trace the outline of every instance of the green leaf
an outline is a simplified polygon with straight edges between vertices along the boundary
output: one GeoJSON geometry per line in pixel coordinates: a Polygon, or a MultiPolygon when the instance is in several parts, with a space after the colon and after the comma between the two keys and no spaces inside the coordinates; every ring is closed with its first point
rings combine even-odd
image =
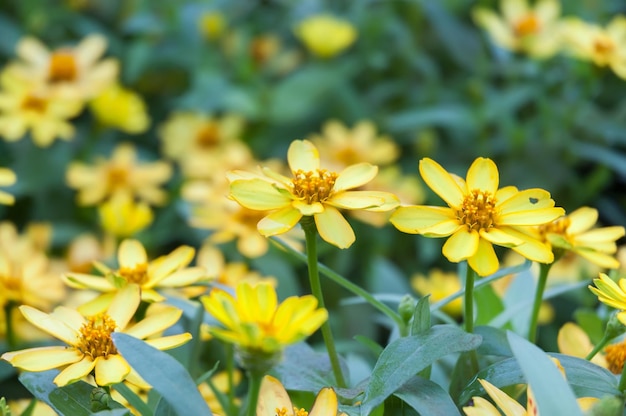
{"type": "Polygon", "coordinates": [[[603,320],[598,315],[596,311],[589,309],[579,309],[574,312],[574,317],[579,326],[587,333],[593,345],[598,344],[602,339],[604,335],[604,327],[603,320]]]}
{"type": "Polygon", "coordinates": [[[467,130],[473,130],[475,127],[475,116],[469,109],[461,105],[444,103],[439,105],[430,107],[418,107],[409,109],[405,111],[396,113],[387,120],[387,127],[390,131],[397,132],[405,132],[428,127],[433,127],[438,126],[446,128],[453,128],[467,130]]]}
{"type": "Polygon", "coordinates": [[[488,323],[496,316],[504,310],[504,306],[500,297],[495,292],[492,285],[488,285],[480,288],[474,291],[474,301],[477,306],[476,310],[477,312],[475,322],[476,325],[483,325],[488,323]]]}
{"type": "Polygon", "coordinates": [[[154,415],[157,416],[179,416],[179,414],[175,412],[173,408],[169,405],[167,401],[163,399],[161,399],[158,403],[155,410],[154,415]]]}
{"type": "MultiPolygon", "coordinates": [[[[315,352],[308,344],[301,342],[288,347],[284,351],[283,359],[280,364],[273,368],[271,372],[278,375],[280,380],[287,390],[307,391],[317,393],[321,388],[331,386],[335,384],[331,366],[327,354],[315,352]]],[[[344,375],[347,375],[347,369],[343,365],[344,375]]]]}
{"type": "Polygon", "coordinates": [[[483,336],[483,341],[478,350],[479,355],[491,355],[509,357],[513,355],[508,342],[505,331],[491,326],[476,326],[474,333],[483,336]]]}
{"type": "Polygon", "coordinates": [[[459,411],[449,395],[437,384],[429,380],[419,377],[415,377],[398,389],[394,394],[408,404],[421,415],[436,416],[449,416],[460,415],[459,411]]]}
{"type": "Polygon", "coordinates": [[[508,332],[507,337],[512,350],[535,397],[539,413],[547,415],[555,415],[559,414],[575,416],[583,416],[577,403],[575,395],[565,379],[546,353],[536,346],[512,332],[508,332]]]}
{"type": "Polygon", "coordinates": [[[425,333],[432,326],[431,321],[431,317],[429,300],[429,296],[424,296],[418,300],[414,310],[413,319],[411,330],[411,335],[416,335],[425,333]]]}
{"type": "Polygon", "coordinates": [[[367,337],[360,335],[355,335],[354,338],[355,340],[364,346],[369,350],[376,356],[378,356],[382,353],[383,349],[383,347],[375,341],[367,337]]]}
{"type": "Polygon", "coordinates": [[[143,416],[152,416],[153,412],[147,404],[134,392],[124,383],[119,383],[112,386],[121,396],[128,401],[129,405],[133,407],[143,416]]]}
{"type": "Polygon", "coordinates": [[[380,356],[375,366],[365,393],[365,397],[362,403],[362,413],[367,414],[422,370],[447,354],[475,349],[480,345],[482,338],[478,335],[468,334],[454,325],[436,325],[424,333],[398,339],[388,345],[380,356]]]}
{"type": "Polygon", "coordinates": [[[115,332],[111,336],[116,347],[120,353],[133,368],[167,401],[179,415],[213,415],[198,390],[196,385],[189,374],[181,364],[169,355],[147,344],[143,341],[123,333],[115,332]]]}

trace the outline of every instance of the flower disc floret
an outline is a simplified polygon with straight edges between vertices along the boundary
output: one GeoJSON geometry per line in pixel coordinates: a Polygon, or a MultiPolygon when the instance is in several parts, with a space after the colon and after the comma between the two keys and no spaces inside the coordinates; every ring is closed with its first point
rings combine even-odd
{"type": "Polygon", "coordinates": [[[87,318],[87,321],[79,328],[80,337],[77,343],[76,348],[93,359],[100,357],[106,358],[111,354],[117,354],[117,350],[111,338],[111,334],[115,331],[116,327],[115,321],[105,313],[101,313],[87,318]]]}
{"type": "Polygon", "coordinates": [[[293,193],[308,204],[312,204],[318,202],[325,202],[331,196],[335,182],[338,176],[336,172],[330,172],[324,169],[316,169],[318,170],[306,172],[301,170],[295,172],[293,180],[293,193]]]}

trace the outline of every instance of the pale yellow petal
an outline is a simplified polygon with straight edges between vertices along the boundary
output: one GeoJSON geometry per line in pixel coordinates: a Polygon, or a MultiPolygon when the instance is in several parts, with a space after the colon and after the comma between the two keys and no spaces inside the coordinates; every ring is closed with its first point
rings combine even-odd
{"type": "Polygon", "coordinates": [[[475,254],[479,246],[479,233],[475,231],[470,231],[465,227],[463,227],[450,236],[444,245],[442,251],[444,255],[450,261],[456,263],[469,258],[475,254]]]}
{"type": "Polygon", "coordinates": [[[390,222],[399,230],[406,233],[417,234],[423,234],[428,230],[441,224],[446,224],[443,234],[438,234],[438,236],[446,236],[457,230],[460,224],[456,217],[452,209],[445,207],[417,206],[407,206],[405,207],[400,207],[390,216],[390,222]],[[449,231],[446,235],[445,231],[449,231]]]}
{"type": "Polygon", "coordinates": [[[468,191],[475,190],[477,189],[482,191],[489,192],[491,196],[495,195],[498,189],[499,181],[499,173],[496,164],[491,159],[479,157],[472,164],[468,170],[466,180],[466,184],[468,191]]]}
{"type": "Polygon", "coordinates": [[[468,265],[480,276],[486,276],[495,273],[499,267],[499,262],[493,247],[491,243],[481,238],[479,241],[478,248],[474,255],[468,258],[468,265]]]}
{"type": "Polygon", "coordinates": [[[160,287],[182,287],[190,285],[199,281],[207,277],[207,273],[204,268],[196,267],[192,267],[177,271],[173,273],[159,282],[158,285],[160,287]]]}
{"type": "Polygon", "coordinates": [[[477,396],[472,398],[473,406],[468,406],[462,408],[466,416],[501,416],[501,413],[490,402],[485,399],[477,396]]]}
{"type": "Polygon", "coordinates": [[[325,211],[319,214],[315,214],[314,219],[320,236],[326,241],[340,248],[348,248],[353,244],[356,238],[352,229],[348,222],[338,210],[332,207],[328,206],[325,211]]]}
{"type": "Polygon", "coordinates": [[[183,333],[181,334],[173,335],[164,337],[156,338],[145,340],[146,343],[157,349],[162,350],[166,350],[178,347],[186,343],[193,338],[190,333],[183,333]]]}
{"type": "MultiPolygon", "coordinates": [[[[554,206],[554,201],[550,199],[550,193],[542,189],[537,188],[535,189],[529,189],[513,193],[509,198],[503,199],[499,199],[497,206],[500,214],[504,215],[516,212],[533,210],[541,208],[548,208],[554,206]]],[[[500,190],[496,196],[498,197],[500,193],[500,190]]]]}
{"type": "Polygon", "coordinates": [[[588,230],[592,228],[596,223],[598,219],[598,213],[597,209],[589,207],[582,207],[577,209],[568,215],[569,220],[571,224],[567,228],[568,233],[573,234],[578,234],[588,230]]]}
{"type": "Polygon", "coordinates": [[[91,34],[85,38],[76,46],[74,50],[78,63],[82,66],[88,67],[94,63],[103,55],[107,45],[106,37],[98,34],[91,34]]]}
{"type": "Polygon", "coordinates": [[[366,208],[367,211],[378,212],[384,212],[392,210],[396,208],[400,205],[400,199],[395,195],[391,193],[382,191],[367,191],[371,195],[382,199],[383,203],[377,207],[366,208]]]}
{"type": "Polygon", "coordinates": [[[616,269],[620,267],[620,263],[615,257],[602,253],[596,251],[592,249],[588,250],[582,249],[576,249],[575,252],[582,257],[583,257],[592,263],[604,268],[612,269],[616,269]]]}
{"type": "Polygon", "coordinates": [[[576,357],[583,358],[594,348],[587,334],[577,325],[571,322],[567,322],[558,331],[557,341],[559,352],[576,357]]]}
{"type": "Polygon", "coordinates": [[[138,308],[141,299],[139,286],[134,284],[128,284],[117,292],[107,310],[107,314],[115,321],[118,330],[124,330],[138,308]]]}
{"type": "Polygon", "coordinates": [[[508,49],[514,49],[516,45],[516,42],[507,23],[491,10],[483,8],[478,8],[473,11],[472,16],[477,25],[483,27],[489,34],[495,43],[508,49]]]}
{"type": "Polygon", "coordinates": [[[320,159],[318,150],[309,140],[296,140],[291,143],[288,150],[287,157],[289,166],[292,172],[300,170],[307,172],[315,171],[320,168],[320,159]]]}
{"type": "Polygon", "coordinates": [[[494,244],[506,247],[512,247],[521,244],[525,241],[516,236],[506,232],[507,229],[504,226],[502,229],[498,228],[480,229],[480,236],[485,239],[494,244]]]}
{"type": "Polygon", "coordinates": [[[334,192],[338,192],[359,187],[371,181],[376,175],[379,169],[375,166],[367,163],[361,163],[349,166],[342,171],[338,176],[333,187],[334,192]]]}
{"type": "Polygon", "coordinates": [[[160,332],[173,325],[179,320],[183,311],[175,307],[165,307],[164,309],[155,314],[150,314],[140,321],[131,327],[124,330],[123,332],[140,339],[143,339],[160,332]]]}
{"type": "Polygon", "coordinates": [[[75,345],[78,339],[78,333],[54,316],[47,314],[27,305],[23,305],[19,307],[19,309],[23,316],[31,323],[40,329],[61,340],[70,345],[75,345]]]}
{"type": "Polygon", "coordinates": [[[62,387],[66,385],[77,381],[87,376],[92,371],[95,366],[95,361],[88,356],[84,356],[81,360],[72,364],[67,367],[56,376],[53,381],[57,386],[62,387]]]}
{"type": "Polygon", "coordinates": [[[526,211],[518,211],[499,216],[497,224],[513,226],[523,226],[544,224],[552,221],[564,215],[564,209],[557,207],[552,208],[548,208],[534,209],[526,211]]]}
{"type": "Polygon", "coordinates": [[[303,216],[311,216],[317,213],[323,212],[324,208],[323,204],[319,202],[315,202],[311,204],[305,202],[301,200],[293,200],[292,206],[298,210],[303,216]]]}
{"type": "Polygon", "coordinates": [[[279,192],[275,186],[265,180],[259,179],[252,179],[248,180],[239,180],[233,181],[230,185],[230,196],[244,207],[255,210],[269,210],[282,208],[291,203],[291,199],[288,194],[279,192]]]}
{"type": "Polygon", "coordinates": [[[287,392],[279,380],[271,376],[267,375],[262,378],[256,410],[256,416],[276,416],[276,409],[285,409],[287,412],[286,416],[293,416],[293,406],[291,401],[287,392]]]}
{"type": "Polygon", "coordinates": [[[90,288],[102,292],[109,292],[118,289],[109,280],[103,277],[90,275],[79,273],[69,273],[62,276],[63,281],[69,286],[73,288],[80,289],[90,288]]]}
{"type": "Polygon", "coordinates": [[[331,388],[324,388],[320,390],[317,396],[309,414],[309,416],[336,416],[337,414],[338,403],[337,398],[335,391],[331,388]]]}
{"type": "Polygon", "coordinates": [[[122,382],[130,372],[131,368],[124,358],[118,354],[112,354],[105,357],[107,358],[101,357],[96,358],[95,371],[95,381],[100,386],[106,386],[122,382]]]}
{"type": "Polygon", "coordinates": [[[385,200],[367,191],[347,191],[334,195],[328,200],[325,203],[341,209],[359,209],[374,208],[382,205],[385,201],[385,200]]]}
{"type": "Polygon", "coordinates": [[[428,186],[451,207],[460,207],[464,198],[463,190],[459,187],[458,183],[443,167],[433,160],[428,158],[423,158],[419,164],[419,170],[422,177],[428,186]]]}
{"type": "Polygon", "coordinates": [[[613,226],[609,227],[605,227],[594,229],[578,235],[575,238],[576,243],[587,246],[592,247],[600,245],[605,242],[614,242],[625,235],[625,229],[621,226],[613,226]]]}
{"type": "Polygon", "coordinates": [[[146,264],[148,260],[146,251],[142,244],[138,240],[130,239],[126,239],[121,242],[118,251],[118,260],[120,267],[124,267],[132,269],[141,264],[146,264]]]}
{"type": "Polygon", "coordinates": [[[274,212],[265,217],[257,223],[257,228],[262,235],[267,236],[271,236],[283,233],[291,229],[299,222],[303,215],[296,209],[290,206],[274,212]]]}
{"type": "Polygon", "coordinates": [[[487,392],[492,399],[505,414],[505,416],[526,416],[526,410],[523,406],[486,380],[479,379],[479,381],[483,387],[487,392]]]}
{"type": "Polygon", "coordinates": [[[49,370],[53,368],[56,368],[80,361],[83,357],[83,353],[75,349],[62,346],[49,346],[47,347],[42,347],[26,349],[2,354],[1,359],[5,360],[15,367],[23,370],[36,372],[49,370]]]}

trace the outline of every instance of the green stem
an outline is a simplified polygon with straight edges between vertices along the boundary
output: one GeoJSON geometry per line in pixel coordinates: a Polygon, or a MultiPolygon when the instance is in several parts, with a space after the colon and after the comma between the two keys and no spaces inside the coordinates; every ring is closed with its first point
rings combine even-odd
{"type": "Polygon", "coordinates": [[[473,333],[474,327],[473,299],[474,283],[477,275],[475,271],[468,265],[467,266],[465,286],[464,309],[464,325],[466,332],[473,333]]]}
{"type": "Polygon", "coordinates": [[[234,346],[231,344],[226,344],[226,354],[225,361],[228,380],[228,401],[227,414],[231,415],[236,414],[235,401],[234,402],[235,397],[234,374],[235,369],[234,360],[234,346]]]}
{"type": "MultiPolygon", "coordinates": [[[[305,234],[307,256],[308,270],[312,294],[316,297],[320,308],[325,307],[319,274],[316,244],[317,236],[317,230],[312,217],[303,217],[301,224],[305,234]]],[[[329,320],[327,320],[321,327],[323,337],[338,387],[344,388],[347,386],[341,368],[338,355],[333,338],[329,320]]]]}
{"type": "Polygon", "coordinates": [[[540,263],[540,270],[533,304],[531,313],[529,330],[528,335],[528,339],[531,343],[535,343],[537,334],[537,329],[539,313],[543,298],[549,272],[553,263],[548,264],[540,263]]]}
{"type": "Polygon", "coordinates": [[[613,337],[612,337],[605,333],[602,339],[601,340],[585,358],[585,359],[589,361],[599,352],[604,348],[613,337]]]}
{"type": "MultiPolygon", "coordinates": [[[[360,287],[321,263],[318,263],[318,267],[320,272],[333,281],[354,294],[361,297],[380,312],[384,314],[396,323],[402,336],[408,335],[408,328],[398,313],[377,299],[364,289],[360,287]]],[[[276,243],[289,252],[290,254],[308,264],[308,260],[307,256],[297,251],[290,246],[279,239],[271,239],[276,243]]]]}
{"type": "Polygon", "coordinates": [[[246,416],[256,416],[256,410],[259,393],[262,380],[264,373],[257,371],[248,371],[249,385],[248,398],[248,402],[246,416]]]}
{"type": "Polygon", "coordinates": [[[626,365],[624,365],[622,371],[620,378],[620,379],[618,386],[618,390],[623,393],[626,392],[626,365]]]}
{"type": "Polygon", "coordinates": [[[6,331],[6,337],[8,350],[10,351],[15,349],[17,345],[17,339],[13,325],[13,321],[12,316],[14,307],[14,303],[12,301],[8,301],[4,306],[6,331]]]}

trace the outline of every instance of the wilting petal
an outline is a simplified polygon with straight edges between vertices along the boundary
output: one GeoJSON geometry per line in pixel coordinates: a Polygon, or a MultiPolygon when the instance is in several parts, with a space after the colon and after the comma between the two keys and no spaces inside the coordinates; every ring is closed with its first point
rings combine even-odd
{"type": "Polygon", "coordinates": [[[107,313],[115,322],[119,330],[123,330],[135,313],[141,300],[139,285],[129,284],[123,288],[116,294],[108,308],[107,313]]]}
{"type": "Polygon", "coordinates": [[[306,172],[314,171],[320,168],[320,159],[318,150],[309,140],[294,140],[289,147],[287,157],[289,166],[292,172],[299,170],[306,172]]]}
{"type": "Polygon", "coordinates": [[[400,207],[390,216],[390,222],[399,230],[406,233],[417,234],[422,234],[425,230],[440,224],[447,224],[454,223],[454,227],[450,225],[451,233],[442,235],[443,236],[451,234],[460,225],[453,212],[450,208],[444,207],[420,206],[407,206],[405,207],[400,207]]]}
{"type": "Polygon", "coordinates": [[[107,358],[101,357],[96,358],[95,371],[95,377],[96,383],[100,386],[106,386],[123,381],[130,372],[131,368],[124,358],[118,354],[111,354],[107,358]]]}
{"type": "Polygon", "coordinates": [[[423,158],[419,164],[419,170],[422,177],[428,186],[451,207],[458,207],[462,204],[464,197],[463,191],[459,186],[457,182],[446,170],[433,160],[428,158],[423,158]]]}
{"type": "Polygon", "coordinates": [[[19,307],[19,309],[24,317],[31,323],[38,328],[59,339],[70,345],[75,345],[78,339],[78,333],[54,316],[47,314],[27,305],[23,305],[19,307]]]}
{"type": "Polygon", "coordinates": [[[335,391],[331,388],[324,388],[320,390],[317,396],[309,414],[309,416],[336,416],[337,412],[338,404],[337,397],[335,391]]]}
{"type": "Polygon", "coordinates": [[[173,325],[177,322],[182,314],[182,310],[175,307],[166,307],[165,309],[154,314],[149,314],[143,319],[131,327],[124,330],[123,332],[139,339],[143,339],[160,332],[173,325]]]}
{"type": "Polygon", "coordinates": [[[271,376],[265,375],[262,380],[257,403],[256,412],[257,416],[276,416],[276,409],[285,409],[289,412],[292,412],[293,406],[288,394],[280,381],[271,376]]]}
{"type": "Polygon", "coordinates": [[[489,241],[480,238],[476,253],[472,256],[468,258],[468,265],[480,276],[486,276],[496,272],[499,267],[499,262],[493,247],[489,241]]]}
{"type": "Polygon", "coordinates": [[[322,239],[340,248],[348,248],[353,244],[356,238],[352,229],[349,223],[337,209],[327,206],[324,212],[315,215],[314,217],[317,229],[322,239]]]}
{"type": "Polygon", "coordinates": [[[289,206],[272,213],[260,220],[257,226],[257,228],[261,234],[267,237],[283,233],[291,229],[299,222],[302,217],[302,214],[291,206],[289,206]]]}
{"type": "Polygon", "coordinates": [[[378,171],[378,167],[367,163],[361,163],[349,166],[342,171],[338,176],[333,187],[333,192],[338,192],[359,187],[371,181],[376,175],[378,171]]]}
{"type": "Polygon", "coordinates": [[[232,182],[230,186],[230,193],[231,197],[244,207],[255,210],[269,210],[281,208],[291,203],[291,199],[287,194],[279,192],[277,188],[272,184],[264,180],[258,179],[253,179],[249,180],[237,180],[232,182]]]}
{"type": "Polygon", "coordinates": [[[53,381],[57,386],[61,387],[79,380],[88,375],[92,371],[95,366],[95,361],[88,356],[84,356],[82,360],[68,366],[55,377],[53,381]]]}
{"type": "Polygon", "coordinates": [[[75,349],[62,346],[51,346],[47,347],[42,347],[26,349],[17,351],[4,353],[1,357],[15,367],[23,370],[36,372],[40,371],[44,371],[60,367],[80,361],[84,354],[75,349]]]}
{"type": "Polygon", "coordinates": [[[118,250],[118,259],[120,267],[134,268],[138,265],[147,263],[148,261],[145,249],[139,241],[132,239],[126,239],[122,241],[118,250]]]}
{"type": "Polygon", "coordinates": [[[489,192],[494,197],[498,189],[499,181],[499,173],[496,164],[491,159],[479,157],[472,164],[468,170],[466,180],[466,185],[469,191],[477,189],[483,191],[489,192]]]}
{"type": "Polygon", "coordinates": [[[449,237],[443,247],[442,251],[448,260],[455,263],[472,257],[476,252],[478,248],[480,239],[477,231],[470,231],[465,228],[461,228],[449,237]]]}
{"type": "Polygon", "coordinates": [[[146,343],[157,349],[162,350],[166,350],[170,349],[175,348],[184,344],[193,338],[190,333],[183,333],[181,334],[145,340],[146,343]]]}
{"type": "Polygon", "coordinates": [[[366,191],[348,191],[333,195],[329,200],[328,199],[325,203],[338,208],[347,209],[361,209],[379,207],[385,202],[385,200],[366,191]]]}

